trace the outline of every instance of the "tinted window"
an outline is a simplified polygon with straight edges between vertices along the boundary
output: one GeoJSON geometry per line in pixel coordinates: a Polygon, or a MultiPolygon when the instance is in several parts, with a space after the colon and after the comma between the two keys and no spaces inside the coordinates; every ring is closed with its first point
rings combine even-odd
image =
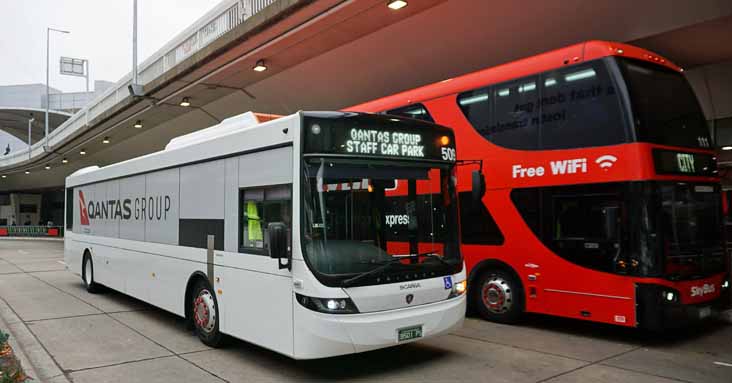
{"type": "Polygon", "coordinates": [[[622,200],[623,184],[590,184],[541,188],[516,189],[511,192],[512,200],[526,223],[543,243],[557,255],[569,261],[584,267],[610,272],[615,271],[621,250],[622,237],[621,223],[624,206],[622,200]]]}
{"type": "Polygon", "coordinates": [[[477,131],[492,143],[509,148],[520,149],[538,149],[538,121],[535,117],[539,109],[534,107],[538,94],[537,81],[538,77],[534,76],[481,89],[461,94],[458,98],[458,104],[463,112],[477,131]]]}
{"type": "MultiPolygon", "coordinates": [[[[289,185],[247,189],[240,191],[240,234],[239,241],[240,251],[265,253],[268,248],[267,237],[267,230],[269,223],[280,222],[287,226],[288,238],[291,238],[291,223],[292,219],[291,202],[291,189],[289,185]]],[[[291,248],[288,240],[288,250],[291,248]]]]}
{"type": "Polygon", "coordinates": [[[415,104],[404,107],[390,110],[386,111],[387,114],[395,115],[400,116],[432,122],[435,122],[423,104],[415,104]]]}
{"type": "Polygon", "coordinates": [[[511,195],[512,201],[523,218],[526,223],[537,237],[541,237],[540,223],[541,225],[540,196],[540,188],[528,188],[526,189],[516,189],[512,190],[511,195]]]}
{"type": "Polygon", "coordinates": [[[625,77],[634,114],[634,120],[639,141],[649,142],[677,146],[700,147],[711,147],[711,141],[705,119],[694,93],[685,78],[679,73],[661,66],[634,60],[620,59],[619,62],[625,77]]]}
{"type": "Polygon", "coordinates": [[[626,141],[626,128],[620,100],[604,60],[597,60],[503,83],[460,94],[457,99],[458,105],[476,130],[487,139],[497,145],[513,149],[557,149],[616,144],[626,141]]]}
{"type": "Polygon", "coordinates": [[[541,146],[545,149],[557,149],[618,144],[626,141],[626,130],[619,97],[604,61],[599,60],[541,74],[542,95],[539,102],[541,111],[541,146]]]}
{"type": "Polygon", "coordinates": [[[67,188],[66,191],[66,229],[71,230],[73,229],[74,205],[73,192],[74,188],[67,188]]]}
{"type": "Polygon", "coordinates": [[[495,221],[483,203],[474,206],[472,196],[472,192],[459,192],[460,206],[460,214],[462,241],[465,244],[496,245],[502,245],[504,241],[504,237],[495,221]]]}

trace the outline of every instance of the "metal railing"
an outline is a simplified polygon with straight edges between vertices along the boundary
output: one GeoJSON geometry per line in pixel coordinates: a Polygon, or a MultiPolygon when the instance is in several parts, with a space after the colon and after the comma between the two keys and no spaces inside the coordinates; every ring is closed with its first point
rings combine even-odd
{"type": "MultiPolygon", "coordinates": [[[[178,35],[170,42],[138,67],[138,80],[142,86],[149,83],[240,24],[247,19],[278,0],[224,0],[220,5],[196,22],[187,30],[178,35]]],[[[75,114],[49,134],[49,146],[53,147],[84,127],[92,120],[120,102],[129,95],[127,87],[131,82],[131,72],[113,86],[75,114]]],[[[43,154],[44,139],[28,149],[3,157],[0,161],[0,168],[21,163],[27,161],[29,149],[31,157],[43,154]]]]}

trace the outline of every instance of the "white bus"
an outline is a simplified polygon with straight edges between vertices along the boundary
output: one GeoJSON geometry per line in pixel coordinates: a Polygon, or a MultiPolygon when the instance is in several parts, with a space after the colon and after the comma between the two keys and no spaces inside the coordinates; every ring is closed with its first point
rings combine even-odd
{"type": "Polygon", "coordinates": [[[80,275],[90,293],[106,286],[188,319],[205,345],[218,346],[227,334],[297,359],[321,358],[388,347],[447,332],[461,325],[465,314],[465,270],[459,247],[455,167],[455,142],[451,129],[419,121],[391,116],[333,112],[302,112],[261,122],[259,116],[250,112],[224,120],[221,124],[171,140],[164,150],[109,166],[84,168],[67,177],[65,260],[68,268],[80,275]]]}

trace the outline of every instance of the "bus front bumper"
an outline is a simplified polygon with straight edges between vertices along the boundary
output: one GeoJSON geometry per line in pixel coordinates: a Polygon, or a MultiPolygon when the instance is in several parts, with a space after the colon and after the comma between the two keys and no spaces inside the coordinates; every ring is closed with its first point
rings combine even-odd
{"type": "Polygon", "coordinates": [[[700,322],[717,317],[724,304],[726,295],[724,292],[715,299],[703,303],[695,304],[684,304],[677,302],[668,302],[661,298],[662,296],[661,292],[667,289],[663,286],[657,285],[638,285],[636,292],[638,302],[637,309],[637,315],[639,327],[653,331],[662,331],[688,327],[700,322]]]}
{"type": "Polygon", "coordinates": [[[296,303],[295,308],[294,359],[308,359],[321,358],[367,351],[404,344],[447,333],[462,326],[466,308],[466,294],[462,296],[444,301],[407,308],[370,313],[333,315],[312,311],[296,303]],[[420,327],[422,336],[411,340],[399,341],[399,330],[420,327]]]}

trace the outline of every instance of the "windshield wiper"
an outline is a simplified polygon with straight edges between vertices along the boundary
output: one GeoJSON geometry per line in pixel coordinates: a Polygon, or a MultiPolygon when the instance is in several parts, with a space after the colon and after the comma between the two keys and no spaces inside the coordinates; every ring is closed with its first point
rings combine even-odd
{"type": "Polygon", "coordinates": [[[429,252],[412,254],[399,257],[386,261],[378,263],[373,262],[363,262],[361,263],[376,264],[381,265],[378,267],[342,281],[342,287],[347,287],[364,278],[384,271],[393,265],[399,263],[404,259],[419,259],[419,257],[424,257],[437,260],[447,266],[452,266],[452,264],[439,255],[432,251],[429,252]]]}
{"type": "Polygon", "coordinates": [[[415,258],[419,259],[419,257],[424,257],[432,259],[435,259],[446,265],[451,266],[453,266],[441,256],[431,251],[429,252],[422,253],[416,254],[410,254],[408,258],[415,258]]]}
{"type": "Polygon", "coordinates": [[[360,280],[367,277],[381,272],[396,264],[401,262],[402,258],[395,258],[384,263],[380,266],[368,271],[362,273],[348,279],[342,281],[342,287],[347,287],[360,280]]]}

